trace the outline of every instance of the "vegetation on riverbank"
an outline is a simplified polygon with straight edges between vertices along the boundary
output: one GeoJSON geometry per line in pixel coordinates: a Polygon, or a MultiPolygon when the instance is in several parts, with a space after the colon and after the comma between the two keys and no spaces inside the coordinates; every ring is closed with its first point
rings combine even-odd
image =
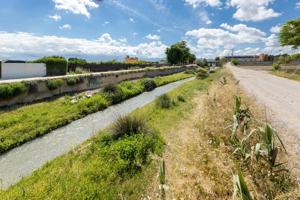
{"type": "MultiPolygon", "coordinates": [[[[194,98],[195,105],[187,118],[163,135],[167,143],[169,144],[165,151],[163,158],[165,164],[166,178],[166,188],[169,188],[165,192],[166,199],[248,199],[262,200],[265,199],[297,199],[299,192],[295,181],[286,164],[285,152],[284,148],[273,129],[268,125],[263,111],[253,103],[253,100],[244,94],[237,85],[238,83],[226,72],[220,82],[209,89],[207,95],[201,94],[194,98]]],[[[156,184],[147,192],[151,199],[155,199],[155,194],[160,191],[156,184]]],[[[159,177],[157,177],[154,183],[159,183],[159,177]]]]}
{"type": "MultiPolygon", "coordinates": [[[[0,191],[0,196],[4,199],[79,199],[141,199],[145,193],[149,185],[156,175],[157,161],[149,159],[156,156],[150,156],[149,152],[155,153],[151,155],[161,155],[163,146],[162,140],[159,134],[169,130],[187,114],[193,107],[190,101],[197,90],[206,91],[212,80],[217,79],[222,73],[218,71],[205,80],[193,80],[186,83],[167,94],[173,100],[174,104],[171,108],[163,109],[157,106],[155,101],[136,111],[131,115],[143,117],[151,131],[150,134],[130,134],[130,136],[124,136],[124,134],[118,134],[117,140],[108,135],[107,131],[100,133],[71,152],[48,163],[43,167],[35,172],[30,176],[22,180],[17,184],[5,191],[0,191]]],[[[117,126],[113,126],[112,131],[120,133],[120,128],[127,119],[122,119],[117,126]]],[[[146,130],[141,126],[135,126],[134,130],[146,130]]],[[[136,120],[130,120],[132,124],[141,124],[136,120]]],[[[123,130],[134,125],[130,125],[125,128],[121,128],[123,130]]]]}
{"type": "MultiPolygon", "coordinates": [[[[83,117],[87,115],[104,109],[110,105],[117,103],[137,95],[145,91],[146,91],[143,80],[139,80],[137,81],[125,81],[115,85],[116,91],[112,92],[99,92],[92,96],[85,95],[67,96],[51,101],[43,102],[21,107],[16,109],[3,112],[0,115],[0,153],[2,153],[37,137],[45,134],[57,128],[65,125],[75,120],[83,117]]],[[[158,77],[151,79],[155,82],[156,86],[161,86],[169,83],[187,78],[192,76],[191,74],[180,73],[162,77],[158,77]]]]}

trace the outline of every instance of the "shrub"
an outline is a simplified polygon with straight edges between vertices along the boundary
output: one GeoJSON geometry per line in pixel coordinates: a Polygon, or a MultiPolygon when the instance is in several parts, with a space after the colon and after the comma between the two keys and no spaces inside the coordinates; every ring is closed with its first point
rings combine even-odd
{"type": "Polygon", "coordinates": [[[232,61],[231,61],[233,65],[237,66],[239,64],[237,59],[232,59],[232,61]]]}
{"type": "Polygon", "coordinates": [[[61,79],[52,79],[54,80],[49,80],[47,81],[47,85],[48,89],[52,91],[53,90],[55,90],[59,88],[63,85],[63,80],[61,79]]]}
{"type": "Polygon", "coordinates": [[[112,130],[113,138],[116,139],[120,138],[126,135],[128,136],[138,134],[146,134],[148,131],[146,125],[146,123],[144,119],[138,116],[126,115],[128,116],[123,116],[118,118],[114,123],[112,127],[112,130]]]}
{"type": "Polygon", "coordinates": [[[164,109],[169,108],[171,107],[173,103],[171,99],[167,94],[162,94],[164,95],[159,96],[156,101],[157,106],[164,109]]]}
{"type": "Polygon", "coordinates": [[[31,82],[26,82],[26,87],[28,88],[28,92],[31,93],[36,93],[38,90],[38,86],[37,82],[33,81],[29,81],[31,82]]]}
{"type": "Polygon", "coordinates": [[[188,74],[194,74],[194,71],[192,70],[187,70],[183,73],[188,74]]]}
{"type": "Polygon", "coordinates": [[[76,67],[75,71],[73,72],[76,74],[83,74],[91,72],[87,70],[79,67],[76,67]]]}
{"type": "Polygon", "coordinates": [[[96,112],[103,109],[108,107],[108,103],[104,96],[102,95],[94,95],[93,97],[84,99],[79,102],[78,105],[79,110],[81,115],[85,115],[96,112]]]}
{"type": "Polygon", "coordinates": [[[118,89],[116,84],[109,84],[107,85],[103,88],[103,90],[104,92],[109,93],[113,93],[117,91],[118,89]]]}
{"type": "Polygon", "coordinates": [[[277,71],[281,69],[281,67],[279,63],[274,63],[272,67],[273,72],[274,71],[277,71]]]}
{"type": "Polygon", "coordinates": [[[9,84],[1,84],[0,87],[0,99],[9,99],[15,97],[28,91],[28,90],[25,84],[23,83],[13,83],[9,84]]]}
{"type": "Polygon", "coordinates": [[[147,79],[143,81],[144,90],[146,91],[150,91],[154,90],[157,86],[156,82],[154,80],[150,79],[147,79]]]}
{"type": "Polygon", "coordinates": [[[32,62],[39,63],[44,63],[46,64],[47,72],[47,76],[53,76],[62,75],[66,75],[67,71],[67,62],[65,58],[56,56],[52,56],[54,57],[44,57],[40,59],[34,61],[32,62]]]}
{"type": "Polygon", "coordinates": [[[197,67],[196,74],[196,78],[199,79],[204,79],[208,77],[209,75],[208,71],[206,69],[199,67],[198,69],[197,67]]]}
{"type": "Polygon", "coordinates": [[[83,78],[79,77],[68,77],[66,80],[67,85],[71,86],[75,86],[73,85],[79,84],[84,82],[83,78]]]}

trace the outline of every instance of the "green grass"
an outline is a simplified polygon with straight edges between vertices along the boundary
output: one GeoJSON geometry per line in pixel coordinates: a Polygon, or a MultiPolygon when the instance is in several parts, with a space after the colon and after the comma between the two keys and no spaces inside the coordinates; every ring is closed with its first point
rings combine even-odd
{"type": "Polygon", "coordinates": [[[273,71],[272,74],[280,77],[287,78],[293,80],[300,81],[300,74],[290,72],[282,71],[273,71]]]}
{"type": "MultiPolygon", "coordinates": [[[[46,134],[52,130],[65,125],[75,120],[83,117],[87,115],[104,109],[110,105],[115,104],[144,92],[143,79],[135,82],[129,81],[125,81],[116,85],[117,91],[113,93],[100,92],[89,98],[77,98],[76,102],[73,102],[69,96],[64,97],[51,101],[24,106],[17,109],[0,113],[0,153],[4,152],[42,135],[46,134]]],[[[161,77],[157,77],[153,79],[158,87],[168,83],[187,78],[192,76],[182,73],[161,77]]]]}
{"type": "Polygon", "coordinates": [[[23,179],[17,184],[4,191],[0,191],[0,196],[4,199],[14,200],[15,199],[120,199],[141,199],[147,188],[153,179],[157,174],[158,165],[157,161],[151,161],[148,151],[161,155],[163,148],[163,144],[160,135],[169,130],[187,114],[193,107],[192,98],[197,91],[206,91],[212,81],[220,76],[221,72],[219,70],[209,78],[202,80],[193,80],[186,83],[167,94],[173,99],[180,95],[185,98],[186,102],[179,101],[170,109],[161,109],[153,102],[137,110],[132,114],[144,117],[148,125],[158,135],[144,135],[140,134],[122,137],[117,140],[110,140],[111,137],[101,132],[70,153],[59,157],[48,163],[28,177],[23,179]]]}

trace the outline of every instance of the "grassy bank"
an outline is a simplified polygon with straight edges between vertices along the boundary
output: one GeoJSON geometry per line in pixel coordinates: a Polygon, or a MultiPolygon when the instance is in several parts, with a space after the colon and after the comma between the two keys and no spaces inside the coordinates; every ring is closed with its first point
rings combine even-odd
{"type": "Polygon", "coordinates": [[[187,114],[193,107],[193,103],[189,102],[197,91],[206,91],[213,80],[218,78],[221,74],[220,71],[213,74],[211,77],[204,80],[194,80],[186,83],[169,93],[171,100],[171,107],[167,109],[158,107],[156,102],[151,103],[140,109],[134,112],[134,115],[141,116],[146,120],[148,125],[156,134],[152,135],[139,134],[135,135],[122,137],[117,140],[108,139],[100,133],[73,151],[50,162],[30,176],[22,180],[17,184],[5,191],[0,191],[0,196],[4,199],[109,199],[140,199],[146,191],[149,185],[157,173],[157,166],[155,161],[151,160],[147,152],[151,152],[155,154],[161,154],[162,146],[162,141],[159,135],[163,132],[169,130],[187,114]]]}
{"type": "Polygon", "coordinates": [[[280,77],[287,78],[293,80],[300,81],[300,74],[291,72],[283,71],[275,71],[271,72],[272,74],[280,77]]]}
{"type": "MultiPolygon", "coordinates": [[[[45,134],[57,128],[65,125],[75,120],[83,117],[89,114],[102,110],[111,105],[115,104],[144,92],[148,88],[145,88],[145,80],[139,80],[137,81],[124,81],[119,84],[107,87],[105,91],[99,92],[91,97],[83,95],[78,95],[73,97],[67,96],[51,101],[24,106],[14,110],[2,112],[0,115],[0,153],[2,153],[37,137],[45,134]]],[[[177,74],[161,77],[157,77],[152,79],[155,83],[153,88],[193,76],[189,74],[179,73],[177,74]]]]}
{"type": "MultiPolygon", "coordinates": [[[[195,105],[187,117],[164,135],[168,146],[165,151],[164,156],[166,172],[166,183],[168,190],[166,190],[166,199],[239,199],[256,200],[273,199],[282,200],[299,198],[299,190],[297,190],[297,185],[289,170],[283,145],[275,134],[273,128],[266,130],[266,125],[265,112],[256,105],[253,100],[240,90],[236,82],[229,73],[224,73],[222,78],[219,82],[209,89],[207,95],[199,95],[194,98],[195,105]]],[[[155,200],[155,194],[159,192],[158,187],[153,187],[148,194],[155,200]]],[[[154,182],[159,183],[158,177],[154,182]]]]}

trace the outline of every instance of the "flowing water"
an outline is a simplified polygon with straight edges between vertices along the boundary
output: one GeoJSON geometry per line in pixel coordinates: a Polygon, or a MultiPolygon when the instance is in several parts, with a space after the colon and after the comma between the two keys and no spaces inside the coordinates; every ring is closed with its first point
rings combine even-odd
{"type": "Polygon", "coordinates": [[[39,168],[48,161],[52,160],[56,157],[66,153],[92,136],[112,123],[117,117],[128,114],[134,110],[147,104],[154,100],[157,97],[175,88],[184,83],[193,79],[192,77],[181,81],[174,82],[158,88],[150,92],[146,92],[123,102],[117,105],[111,106],[104,110],[87,116],[81,119],[75,121],[61,128],[55,130],[41,137],[17,147],[10,151],[0,156],[0,187],[5,189],[19,181],[21,178],[30,174],[35,170],[39,168]]]}

